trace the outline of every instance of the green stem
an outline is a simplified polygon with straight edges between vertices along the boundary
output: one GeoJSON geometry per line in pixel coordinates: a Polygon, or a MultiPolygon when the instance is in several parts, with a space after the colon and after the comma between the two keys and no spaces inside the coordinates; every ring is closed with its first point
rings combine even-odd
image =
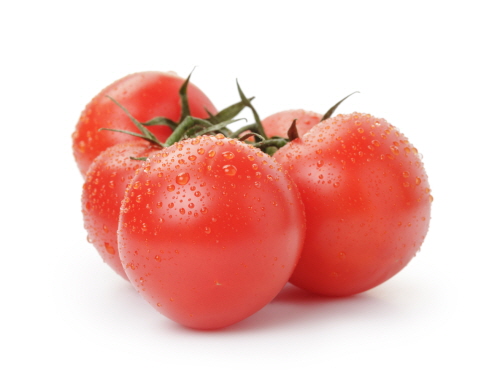
{"type": "Polygon", "coordinates": [[[231,138],[239,138],[239,136],[243,133],[247,131],[254,132],[256,132],[256,124],[254,123],[255,124],[250,124],[242,127],[238,129],[234,132],[231,134],[231,138]]]}
{"type": "Polygon", "coordinates": [[[256,110],[253,106],[250,101],[244,94],[238,82],[237,81],[237,86],[240,97],[242,102],[249,108],[250,108],[254,116],[255,120],[255,127],[256,133],[260,134],[264,139],[268,139],[263,127],[259,116],[256,110]]]}
{"type": "Polygon", "coordinates": [[[267,139],[263,141],[255,143],[253,146],[265,151],[266,148],[271,147],[275,147],[279,149],[280,148],[286,145],[288,142],[286,139],[282,138],[270,138],[272,139],[267,139]]]}
{"type": "Polygon", "coordinates": [[[209,121],[197,118],[191,116],[187,116],[177,127],[174,131],[169,137],[163,145],[165,147],[171,146],[175,143],[180,141],[189,130],[192,126],[200,125],[204,127],[210,127],[214,125],[209,121]]]}

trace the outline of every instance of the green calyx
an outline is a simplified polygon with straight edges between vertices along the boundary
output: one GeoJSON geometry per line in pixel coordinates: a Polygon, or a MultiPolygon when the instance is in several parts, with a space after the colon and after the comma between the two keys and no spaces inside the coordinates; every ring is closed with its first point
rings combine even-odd
{"type": "MultiPolygon", "coordinates": [[[[206,110],[208,117],[204,119],[191,116],[188,102],[187,89],[192,72],[184,82],[179,91],[181,106],[181,119],[177,122],[165,117],[156,117],[142,123],[133,117],[127,109],[114,99],[108,96],[111,101],[120,107],[137,128],[139,132],[133,132],[119,129],[101,128],[99,130],[115,131],[144,139],[161,148],[168,147],[184,139],[193,138],[203,135],[209,135],[222,134],[226,137],[233,138],[254,146],[271,155],[291,141],[299,137],[296,126],[296,119],[292,122],[286,138],[282,137],[273,137],[269,138],[266,134],[257,111],[251,103],[254,97],[247,98],[237,81],[237,85],[240,101],[225,108],[215,115],[206,110]],[[236,130],[230,130],[227,126],[243,119],[234,119],[244,108],[249,108],[254,118],[254,123],[243,126],[236,130]],[[153,125],[167,126],[172,129],[172,133],[165,142],[161,142],[148,128],[153,125]]],[[[329,118],[341,103],[355,93],[352,93],[341,100],[326,112],[321,121],[329,118]]]]}

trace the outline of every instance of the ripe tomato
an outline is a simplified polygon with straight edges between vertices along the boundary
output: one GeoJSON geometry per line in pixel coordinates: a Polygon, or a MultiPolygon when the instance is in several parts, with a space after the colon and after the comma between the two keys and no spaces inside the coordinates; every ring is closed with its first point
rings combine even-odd
{"type": "Polygon", "coordinates": [[[140,157],[147,157],[151,152],[156,152],[159,148],[144,140],[114,145],[102,152],[92,163],[88,169],[82,195],[82,211],[84,219],[84,226],[88,233],[88,241],[94,245],[105,262],[120,275],[128,280],[118,255],[117,234],[120,205],[124,197],[126,188],[135,175],[135,170],[142,165],[141,161],[131,160],[129,156],[140,157]]]}
{"type": "Polygon", "coordinates": [[[422,244],[428,230],[432,197],[427,176],[417,150],[401,132],[384,120],[375,118],[369,115],[355,113],[350,115],[340,115],[324,121],[312,128],[309,132],[280,149],[274,156],[289,172],[299,189],[305,206],[307,223],[306,237],[301,258],[290,280],[295,285],[312,292],[332,296],[344,296],[362,292],[374,287],[387,280],[400,271],[415,255],[422,244]]]}
{"type": "Polygon", "coordinates": [[[162,314],[183,325],[199,329],[221,328],[237,322],[253,314],[273,299],[287,282],[297,262],[304,237],[305,227],[303,206],[295,185],[274,159],[248,144],[218,135],[184,140],[151,156],[141,172],[134,178],[122,204],[118,232],[119,253],[128,278],[141,295],[162,314]]]}
{"type": "Polygon", "coordinates": [[[320,122],[323,116],[314,112],[298,110],[287,110],[279,112],[269,116],[262,121],[262,125],[268,137],[278,136],[286,138],[289,129],[293,121],[296,120],[296,125],[299,136],[301,137],[314,126],[320,122]]]}
{"type": "MultiPolygon", "coordinates": [[[[107,148],[115,144],[134,140],[132,136],[122,133],[106,131],[97,131],[101,128],[111,128],[137,132],[136,127],[121,108],[109,99],[110,96],[122,105],[140,122],[145,122],[155,117],[165,117],[177,122],[181,115],[181,105],[179,91],[185,80],[173,73],[156,72],[152,71],[131,74],[113,83],[100,92],[86,107],[82,113],[72,137],[74,157],[83,176],[94,158],[107,148]]],[[[207,118],[207,110],[213,113],[217,112],[213,105],[203,92],[190,82],[187,91],[189,107],[192,117],[207,118]]],[[[150,126],[149,128],[162,143],[173,131],[167,126],[150,126]]]]}

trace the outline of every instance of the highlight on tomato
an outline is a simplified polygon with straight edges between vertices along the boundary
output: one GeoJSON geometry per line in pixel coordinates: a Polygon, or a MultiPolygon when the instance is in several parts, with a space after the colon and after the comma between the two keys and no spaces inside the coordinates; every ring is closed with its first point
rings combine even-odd
{"type": "Polygon", "coordinates": [[[287,170],[299,189],[306,211],[307,231],[301,258],[290,280],[295,285],[311,292],[331,296],[346,296],[366,291],[386,281],[403,269],[415,255],[422,245],[429,226],[432,197],[427,174],[418,151],[399,130],[384,120],[367,114],[354,113],[325,120],[312,128],[302,137],[294,140],[276,152],[273,157],[287,170]]]}
{"type": "Polygon", "coordinates": [[[224,327],[237,322],[255,313],[272,300],[288,281],[297,263],[304,239],[305,227],[304,209],[296,186],[276,160],[251,145],[217,134],[183,140],[150,156],[127,190],[121,209],[118,233],[118,248],[123,267],[133,286],[160,313],[185,326],[200,329],[212,329],[224,327]]]}
{"type": "Polygon", "coordinates": [[[172,132],[172,128],[186,116],[185,109],[192,116],[202,118],[209,118],[209,113],[216,114],[217,110],[207,96],[196,86],[172,72],[147,71],[131,74],[116,81],[105,88],[89,102],[81,115],[72,136],[72,144],[74,157],[80,171],[83,176],[94,159],[107,148],[115,144],[132,141],[133,137],[125,133],[104,131],[99,131],[100,128],[110,128],[135,132],[135,127],[126,114],[111,98],[118,102],[130,112],[132,116],[142,123],[150,123],[149,129],[163,143],[172,132]],[[186,102],[184,106],[181,90],[185,92],[186,102]]]}

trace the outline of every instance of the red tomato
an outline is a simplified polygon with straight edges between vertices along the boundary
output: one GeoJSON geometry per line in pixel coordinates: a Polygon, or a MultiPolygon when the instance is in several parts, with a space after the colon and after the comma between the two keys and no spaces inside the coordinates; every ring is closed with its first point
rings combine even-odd
{"type": "MultiPolygon", "coordinates": [[[[127,109],[135,119],[141,122],[145,122],[155,117],[163,116],[177,122],[181,115],[181,107],[179,90],[185,80],[173,73],[155,72],[143,72],[129,75],[113,83],[102,91],[87,105],[78,122],[73,136],[73,153],[80,170],[83,176],[94,158],[107,148],[115,144],[132,141],[134,137],[122,133],[107,131],[97,131],[101,128],[110,128],[138,132],[136,127],[121,108],[111,101],[108,96],[113,98],[127,109]]],[[[217,112],[213,105],[203,92],[190,82],[187,92],[191,116],[202,118],[208,117],[206,110],[212,113],[217,112]]],[[[150,126],[149,128],[162,143],[173,131],[167,126],[150,126]]]]}
{"type": "Polygon", "coordinates": [[[294,120],[296,120],[296,125],[299,136],[302,136],[314,126],[320,122],[323,116],[313,112],[301,110],[284,110],[286,111],[279,112],[269,116],[262,121],[262,124],[267,136],[270,137],[277,136],[286,138],[289,129],[294,120]]]}
{"type": "Polygon", "coordinates": [[[126,188],[130,183],[135,175],[135,170],[142,165],[141,161],[131,160],[129,156],[140,157],[147,157],[150,153],[158,151],[159,148],[142,139],[138,141],[120,144],[111,147],[102,152],[92,163],[87,172],[82,195],[82,209],[84,220],[84,226],[88,233],[88,241],[94,245],[105,262],[120,275],[128,280],[118,255],[117,234],[120,205],[124,197],[126,188]]]}
{"type": "Polygon", "coordinates": [[[420,248],[428,230],[432,197],[427,176],[417,150],[400,131],[382,119],[375,118],[369,115],[355,113],[350,115],[339,115],[318,124],[301,138],[295,140],[279,150],[274,156],[289,172],[299,189],[305,206],[307,223],[306,237],[301,258],[290,281],[297,286],[316,293],[332,296],[344,296],[362,292],[374,287],[387,280],[404,268],[420,248]]]}
{"type": "Polygon", "coordinates": [[[235,323],[253,314],[273,299],[287,282],[297,262],[305,233],[305,226],[303,206],[295,185],[274,159],[248,144],[219,135],[201,137],[180,142],[155,154],[134,179],[121,207],[118,235],[119,253],[128,278],[141,295],[162,314],[183,325],[199,329],[216,329],[235,323]]]}

